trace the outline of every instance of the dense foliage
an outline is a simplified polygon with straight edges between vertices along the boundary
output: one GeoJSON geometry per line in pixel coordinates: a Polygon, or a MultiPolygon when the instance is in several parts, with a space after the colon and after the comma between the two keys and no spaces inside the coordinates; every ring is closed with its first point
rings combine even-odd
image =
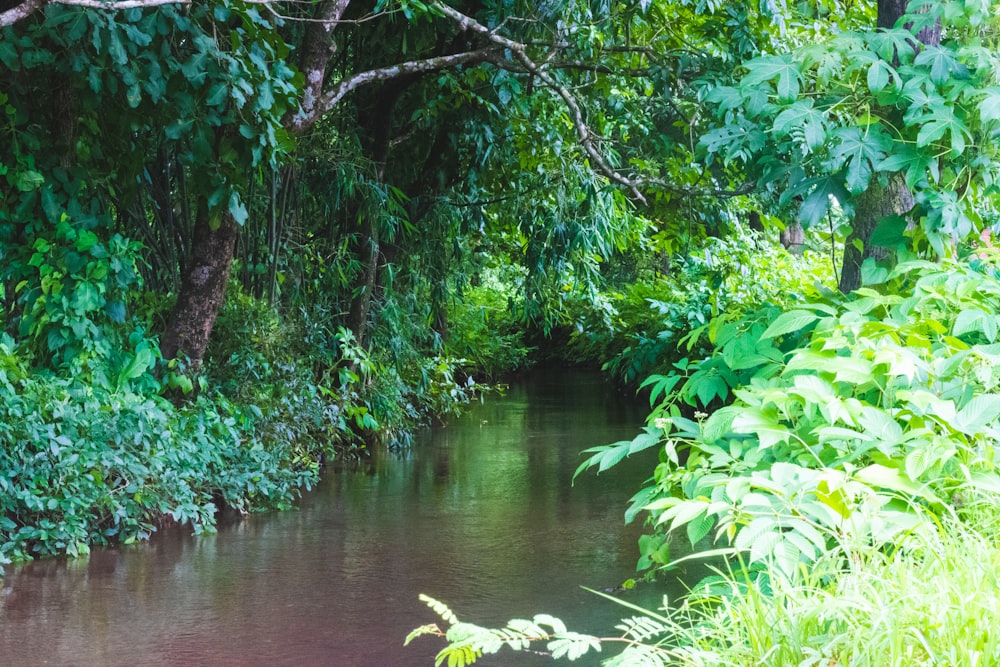
{"type": "MultiPolygon", "coordinates": [[[[707,604],[706,618],[796,587],[828,593],[854,565],[929,567],[927,545],[968,536],[961,518],[998,487],[993,450],[998,417],[1000,288],[992,271],[989,230],[996,222],[1000,16],[986,0],[779,3],[664,0],[517,2],[139,0],[95,7],[89,0],[10,0],[0,13],[0,563],[144,538],[165,521],[211,531],[216,511],[289,506],[330,457],[360,455],[374,443],[406,444],[414,426],[459,410],[482,386],[543,356],[600,363],[622,384],[645,387],[654,403],[649,425],[636,439],[593,449],[578,471],[607,469],[630,454],[656,448],[661,461],[627,513],[649,517],[639,568],[657,570],[670,564],[670,536],[682,529],[693,544],[713,536],[739,565],[725,582],[735,592],[707,604]]],[[[573,659],[601,645],[544,616],[494,632],[460,623],[444,605],[430,602],[452,627],[441,660],[463,665],[484,653],[546,636],[553,652],[573,659]]],[[[627,659],[637,659],[652,637],[681,635],[669,617],[626,623],[627,659]]],[[[838,661],[852,653],[822,651],[804,638],[795,660],[838,661]]]]}
{"type": "MultiPolygon", "coordinates": [[[[647,299],[656,315],[602,304],[594,316],[608,324],[622,314],[637,325],[627,348],[612,334],[608,367],[629,380],[645,377],[653,408],[647,428],[633,440],[592,448],[576,473],[603,471],[643,449],[659,451],[659,463],[627,511],[627,519],[646,516],[649,533],[640,540],[639,569],[655,572],[675,566],[669,547],[675,532],[729,564],[679,605],[622,621],[620,638],[578,636],[545,614],[493,630],[462,622],[441,602],[427,600],[449,627],[423,626],[411,638],[430,633],[447,637],[437,662],[462,665],[505,648],[524,650],[541,641],[553,656],[574,660],[619,642],[624,648],[606,664],[891,664],[986,663],[999,659],[995,632],[963,635],[968,618],[958,590],[992,574],[996,554],[986,554],[995,525],[995,501],[1000,482],[994,463],[1000,405],[996,393],[998,290],[989,228],[995,223],[995,163],[996,12],[987,2],[920,2],[788,9],[779,38],[763,49],[726,50],[737,66],[693,79],[705,125],[692,125],[692,155],[717,184],[736,189],[752,184],[757,212],[785,220],[784,227],[826,228],[830,242],[844,241],[843,255],[833,252],[837,292],[806,264],[782,287],[712,309],[717,292],[699,293],[698,281],[630,281],[617,305],[647,299]],[[924,593],[912,606],[892,603],[917,587],[924,593]],[[987,520],[980,533],[968,523],[987,520]]],[[[600,328],[588,325],[578,338],[601,347],[600,328]]],[[[682,266],[693,276],[699,256],[693,253],[682,266]]]]}

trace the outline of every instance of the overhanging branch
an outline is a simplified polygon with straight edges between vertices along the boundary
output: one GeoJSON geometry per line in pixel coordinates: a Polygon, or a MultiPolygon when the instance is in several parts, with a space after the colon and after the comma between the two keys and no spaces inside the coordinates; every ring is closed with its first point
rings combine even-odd
{"type": "Polygon", "coordinates": [[[298,114],[291,121],[292,128],[297,132],[301,132],[309,128],[323,115],[332,109],[349,93],[363,86],[377,82],[386,81],[408,75],[438,71],[459,65],[480,63],[494,59],[494,48],[486,48],[477,50],[407,62],[354,74],[342,80],[320,96],[310,115],[298,114]]]}
{"type": "MultiPolygon", "coordinates": [[[[640,189],[657,190],[686,196],[731,197],[746,195],[756,191],[756,186],[748,185],[734,190],[714,189],[688,189],[670,184],[663,179],[654,177],[629,177],[613,168],[595,142],[596,136],[587,124],[582,107],[574,94],[552,76],[551,69],[581,67],[583,63],[569,63],[556,61],[551,56],[546,62],[536,62],[527,52],[528,45],[508,38],[489,28],[470,17],[439,1],[435,0],[432,6],[436,11],[455,22],[461,30],[470,31],[483,37],[511,53],[516,64],[502,58],[491,61],[499,67],[525,72],[534,76],[560,97],[569,113],[578,141],[596,172],[613,182],[628,188],[634,198],[644,204],[648,202],[640,189]]],[[[629,47],[628,51],[641,52],[645,49],[629,47]]]]}
{"type": "Polygon", "coordinates": [[[0,13],[0,27],[8,26],[26,18],[46,5],[48,0],[24,0],[26,1],[10,9],[0,13]]]}
{"type": "Polygon", "coordinates": [[[433,7],[444,15],[456,22],[461,29],[477,33],[492,42],[509,50],[514,56],[528,71],[559,96],[568,110],[576,132],[579,143],[596,170],[610,180],[628,188],[636,199],[645,204],[646,198],[638,188],[638,184],[615,170],[594,143],[592,133],[586,123],[582,109],[575,96],[552,76],[544,65],[537,64],[527,53],[527,45],[502,36],[491,30],[474,19],[440,2],[434,2],[433,7]]]}
{"type": "MultiPolygon", "coordinates": [[[[116,11],[139,8],[146,8],[167,5],[185,5],[192,4],[192,0],[113,0],[109,1],[99,0],[26,0],[10,9],[0,13],[0,27],[10,26],[28,17],[48,5],[62,5],[109,11],[116,11]]],[[[250,4],[258,4],[268,6],[273,4],[272,0],[244,0],[250,4]]]]}

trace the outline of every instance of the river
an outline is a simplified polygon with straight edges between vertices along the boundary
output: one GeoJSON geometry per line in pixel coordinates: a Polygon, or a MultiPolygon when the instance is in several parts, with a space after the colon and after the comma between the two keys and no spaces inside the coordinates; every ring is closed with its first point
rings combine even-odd
{"type": "MultiPolygon", "coordinates": [[[[628,499],[652,469],[655,458],[627,462],[599,476],[587,473],[571,483],[581,449],[632,437],[643,424],[643,406],[613,393],[594,373],[538,371],[511,385],[504,397],[490,396],[445,426],[426,429],[408,450],[377,455],[357,465],[336,466],[295,511],[254,515],[221,526],[217,535],[194,537],[185,529],[164,529],[146,544],[96,550],[86,559],[51,559],[8,569],[0,593],[0,665],[310,665],[363,666],[430,665],[443,640],[423,636],[404,649],[402,640],[413,627],[438,620],[417,598],[423,592],[448,603],[461,619],[488,625],[541,612],[554,613],[578,631],[614,634],[614,621],[629,612],[580,588],[613,588],[634,574],[639,526],[623,526],[622,515],[628,499]]],[[[476,664],[509,665],[543,664],[538,657],[508,653],[476,664]]],[[[625,595],[638,603],[655,606],[665,589],[644,587],[625,595]]]]}

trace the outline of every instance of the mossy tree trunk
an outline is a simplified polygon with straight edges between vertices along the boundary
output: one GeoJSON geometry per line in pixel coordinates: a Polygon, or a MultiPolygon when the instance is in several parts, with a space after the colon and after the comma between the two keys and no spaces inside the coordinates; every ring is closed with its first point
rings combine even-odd
{"type": "Polygon", "coordinates": [[[844,256],[839,288],[845,295],[861,286],[861,268],[864,261],[869,258],[880,260],[886,258],[887,252],[884,248],[872,246],[870,242],[873,231],[882,219],[889,216],[906,214],[913,206],[914,200],[901,173],[891,173],[883,185],[875,177],[866,191],[859,195],[855,201],[855,213],[852,226],[852,231],[845,244],[844,256]]]}
{"type": "Polygon", "coordinates": [[[213,326],[224,299],[233,261],[239,226],[227,210],[222,213],[217,226],[213,226],[207,204],[201,203],[196,214],[191,252],[182,280],[181,286],[171,320],[161,340],[161,349],[165,358],[171,359],[182,353],[188,357],[195,368],[200,367],[205,355],[213,326]]]}
{"type": "MultiPolygon", "coordinates": [[[[884,217],[904,214],[912,209],[914,202],[913,197],[901,173],[890,173],[883,184],[877,177],[873,178],[867,190],[859,195],[854,202],[855,213],[851,232],[845,245],[843,265],[839,287],[844,294],[861,287],[861,266],[866,258],[883,259],[886,255],[886,250],[872,247],[870,243],[872,232],[884,217]]],[[[908,0],[878,0],[877,28],[892,29],[905,13],[908,0]]],[[[926,46],[937,46],[941,41],[941,28],[939,24],[921,30],[917,35],[918,42],[926,46]]]]}

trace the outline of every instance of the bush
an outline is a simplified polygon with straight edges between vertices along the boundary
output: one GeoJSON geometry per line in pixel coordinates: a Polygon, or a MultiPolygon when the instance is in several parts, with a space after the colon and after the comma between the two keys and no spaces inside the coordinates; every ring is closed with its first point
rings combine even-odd
{"type": "Polygon", "coordinates": [[[867,665],[883,667],[910,667],[940,665],[991,665],[1000,662],[1000,600],[996,595],[975,593],[994,590],[1000,551],[996,529],[1000,496],[979,496],[980,503],[991,508],[980,530],[952,518],[911,540],[907,549],[882,551],[844,541],[808,568],[797,569],[790,578],[759,576],[737,564],[700,584],[681,601],[664,599],[662,610],[645,610],[612,598],[633,612],[604,637],[574,633],[558,619],[545,614],[510,621],[505,628],[488,628],[459,620],[442,602],[421,597],[447,625],[427,624],[413,631],[406,642],[428,635],[444,637],[448,643],[437,655],[438,662],[461,667],[475,662],[480,656],[505,650],[547,652],[555,659],[593,658],[595,652],[610,654],[602,663],[607,666],[712,667],[719,665],[867,665]]]}
{"type": "Polygon", "coordinates": [[[289,506],[300,490],[315,481],[316,468],[296,458],[292,445],[264,447],[231,404],[202,397],[180,409],[161,397],[140,394],[127,387],[112,391],[85,381],[30,373],[14,353],[10,338],[0,342],[0,471],[0,563],[59,553],[85,554],[91,545],[119,541],[126,543],[148,537],[163,517],[192,525],[197,532],[213,529],[215,512],[221,503],[241,510],[289,506]]]}
{"type": "Polygon", "coordinates": [[[699,250],[674,258],[669,273],[653,273],[619,290],[604,293],[599,301],[581,312],[570,341],[570,354],[579,358],[599,359],[615,378],[629,385],[635,385],[650,374],[666,372],[686,353],[705,354],[711,349],[706,340],[690,333],[704,329],[709,320],[722,314],[734,317],[763,306],[793,304],[835,284],[829,258],[811,250],[795,256],[776,243],[753,232],[738,229],[727,238],[709,238],[699,250]]]}
{"type": "MultiPolygon", "coordinates": [[[[770,309],[713,326],[714,355],[673,375],[649,378],[656,406],[646,431],[633,441],[593,449],[580,469],[608,467],[627,455],[653,446],[662,450],[652,483],[635,496],[629,516],[648,509],[656,534],[665,535],[683,528],[693,545],[714,530],[717,539],[726,538],[754,564],[770,563],[787,576],[826,553],[832,535],[844,535],[876,545],[899,544],[916,530],[948,514],[961,488],[1000,489],[994,462],[1000,412],[999,282],[958,263],[911,262],[899,265],[880,289],[863,288],[845,300],[834,296],[782,312],[770,309]],[[682,405],[706,410],[689,420],[682,405]],[[732,401],[729,406],[707,412],[722,401],[732,401]]],[[[661,539],[649,543],[659,556],[650,560],[663,562],[661,539]]]]}
{"type": "Polygon", "coordinates": [[[523,328],[516,316],[515,299],[511,289],[488,274],[481,284],[467,290],[451,313],[446,349],[451,356],[462,360],[461,365],[467,374],[492,380],[520,369],[527,363],[530,349],[523,340],[523,328]]]}

